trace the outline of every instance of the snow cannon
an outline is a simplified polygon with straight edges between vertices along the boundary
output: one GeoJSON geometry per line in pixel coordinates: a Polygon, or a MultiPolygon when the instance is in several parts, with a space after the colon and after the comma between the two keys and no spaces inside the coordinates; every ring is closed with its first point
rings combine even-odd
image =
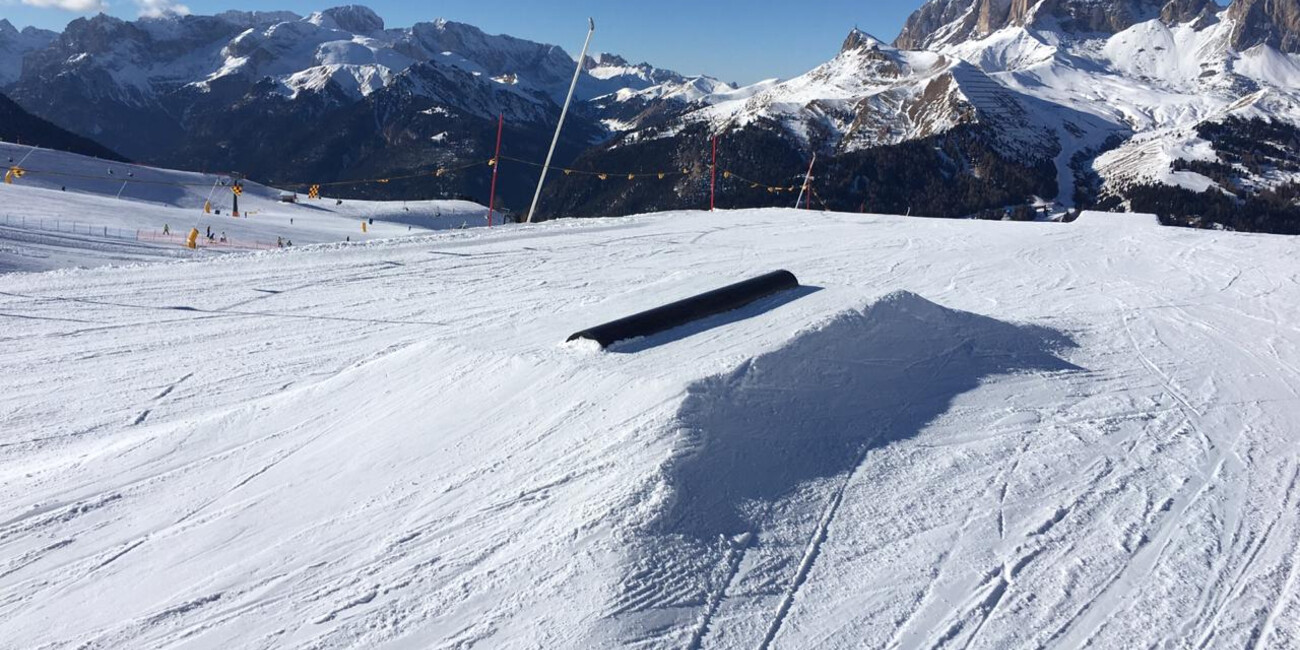
{"type": "Polygon", "coordinates": [[[574,333],[566,340],[570,342],[580,339],[594,340],[603,348],[619,341],[648,336],[708,317],[737,309],[769,296],[800,287],[797,278],[789,271],[779,270],[714,290],[574,333]]]}

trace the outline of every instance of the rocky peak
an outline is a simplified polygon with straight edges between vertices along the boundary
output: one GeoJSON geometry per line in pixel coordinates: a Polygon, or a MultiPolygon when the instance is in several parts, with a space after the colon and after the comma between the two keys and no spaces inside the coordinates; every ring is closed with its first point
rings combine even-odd
{"type": "Polygon", "coordinates": [[[1210,21],[1222,8],[1213,0],[1170,0],[1161,11],[1160,20],[1167,25],[1173,25],[1196,21],[1210,21]]]}
{"type": "Polygon", "coordinates": [[[1235,24],[1232,36],[1232,44],[1239,52],[1261,44],[1269,45],[1287,53],[1300,53],[1300,0],[1234,0],[1228,10],[1228,16],[1235,24]]]}
{"type": "Polygon", "coordinates": [[[584,63],[584,70],[590,70],[601,66],[616,67],[632,67],[630,63],[624,58],[618,55],[607,53],[600,53],[593,57],[589,55],[584,63]]]}
{"type": "Polygon", "coordinates": [[[229,10],[215,15],[216,18],[244,28],[251,28],[264,29],[278,23],[300,21],[303,17],[295,13],[287,11],[249,11],[229,10]]]}
{"type": "MultiPolygon", "coordinates": [[[[930,0],[909,18],[894,45],[906,49],[929,49],[985,37],[1001,29],[1012,26],[1052,29],[1075,35],[1117,33],[1135,24],[1160,17],[1168,0],[930,0]]],[[[1203,8],[1205,4],[1213,4],[1213,0],[1172,0],[1184,9],[1203,8]]]]}
{"type": "Polygon", "coordinates": [[[853,50],[861,50],[874,51],[886,47],[883,41],[855,27],[846,38],[841,47],[841,52],[845,52],[853,50]]]}
{"type": "Polygon", "coordinates": [[[84,53],[95,54],[112,51],[114,47],[124,43],[143,40],[148,37],[133,24],[105,14],[101,13],[91,18],[77,18],[69,23],[58,40],[64,53],[75,54],[84,53]]]}
{"type": "Polygon", "coordinates": [[[0,18],[0,37],[9,36],[15,36],[20,32],[6,19],[0,18]]]}
{"type": "Polygon", "coordinates": [[[328,28],[335,28],[356,34],[366,35],[381,32],[385,29],[384,20],[369,7],[358,5],[346,5],[327,9],[312,15],[308,20],[313,23],[328,28]]]}

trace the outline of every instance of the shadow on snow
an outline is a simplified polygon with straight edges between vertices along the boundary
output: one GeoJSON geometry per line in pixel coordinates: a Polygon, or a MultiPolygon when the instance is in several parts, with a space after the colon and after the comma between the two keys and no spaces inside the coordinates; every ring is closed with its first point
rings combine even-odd
{"type": "Polygon", "coordinates": [[[843,313],[824,327],[800,335],[780,349],[748,361],[729,374],[705,379],[691,386],[677,416],[684,435],[674,458],[663,468],[671,496],[650,530],[703,540],[757,531],[745,513],[754,505],[779,500],[809,481],[836,476],[853,470],[867,451],[913,436],[948,409],[953,400],[990,377],[1014,373],[1079,370],[1053,353],[1074,344],[1064,334],[1048,328],[1010,324],[975,314],[946,309],[911,293],[899,292],[861,310],[843,313]]]}

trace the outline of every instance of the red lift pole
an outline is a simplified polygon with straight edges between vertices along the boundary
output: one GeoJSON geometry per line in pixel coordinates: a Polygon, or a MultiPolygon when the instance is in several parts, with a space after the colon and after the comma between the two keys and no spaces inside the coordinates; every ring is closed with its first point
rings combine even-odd
{"type": "MultiPolygon", "coordinates": [[[[805,209],[807,210],[811,209],[812,187],[811,188],[812,173],[817,157],[816,153],[814,153],[807,173],[804,182],[800,198],[803,198],[806,194],[805,209]]],[[[797,210],[799,201],[797,199],[795,207],[797,210]]]]}
{"type": "Polygon", "coordinates": [[[492,216],[494,210],[495,200],[495,191],[500,164],[500,153],[504,120],[502,112],[499,117],[495,154],[493,160],[493,172],[490,191],[489,204],[489,211],[487,217],[488,228],[491,228],[493,223],[492,216]]]}

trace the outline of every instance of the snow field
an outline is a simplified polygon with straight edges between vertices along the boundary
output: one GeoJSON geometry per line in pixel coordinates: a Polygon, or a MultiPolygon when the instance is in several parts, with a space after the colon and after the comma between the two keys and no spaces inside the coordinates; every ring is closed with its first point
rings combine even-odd
{"type": "Polygon", "coordinates": [[[486,225],[487,208],[470,202],[441,200],[399,202],[308,200],[304,192],[296,205],[279,202],[281,191],[246,181],[239,205],[246,217],[230,217],[232,191],[215,183],[229,180],[228,176],[175,171],[105,161],[57,151],[0,143],[0,160],[11,160],[32,171],[11,185],[0,184],[0,271],[41,271],[74,266],[91,266],[183,257],[200,257],[231,250],[275,248],[279,237],[298,245],[404,237],[436,230],[486,225]],[[191,227],[199,229],[201,250],[194,252],[180,250],[191,227]],[[229,243],[208,242],[204,236],[209,227],[218,238],[224,232],[229,243]],[[204,214],[202,209],[207,198],[221,214],[204,214]],[[163,237],[164,225],[171,231],[172,238],[163,237]],[[361,222],[367,222],[367,233],[361,230],[361,222]]]}
{"type": "Polygon", "coordinates": [[[1049,647],[1171,645],[1290,647],[1300,642],[1297,572],[1300,514],[1295,428],[1300,387],[1294,239],[1158,228],[1148,216],[1086,214],[1073,224],[948,221],[773,210],[671,214],[454,232],[353,246],[227,256],[190,263],[0,276],[0,316],[6,323],[0,391],[0,636],[20,646],[251,647],[1049,647]],[[793,270],[806,289],[605,352],[560,343],[572,331],[776,268],[793,270]]]}

